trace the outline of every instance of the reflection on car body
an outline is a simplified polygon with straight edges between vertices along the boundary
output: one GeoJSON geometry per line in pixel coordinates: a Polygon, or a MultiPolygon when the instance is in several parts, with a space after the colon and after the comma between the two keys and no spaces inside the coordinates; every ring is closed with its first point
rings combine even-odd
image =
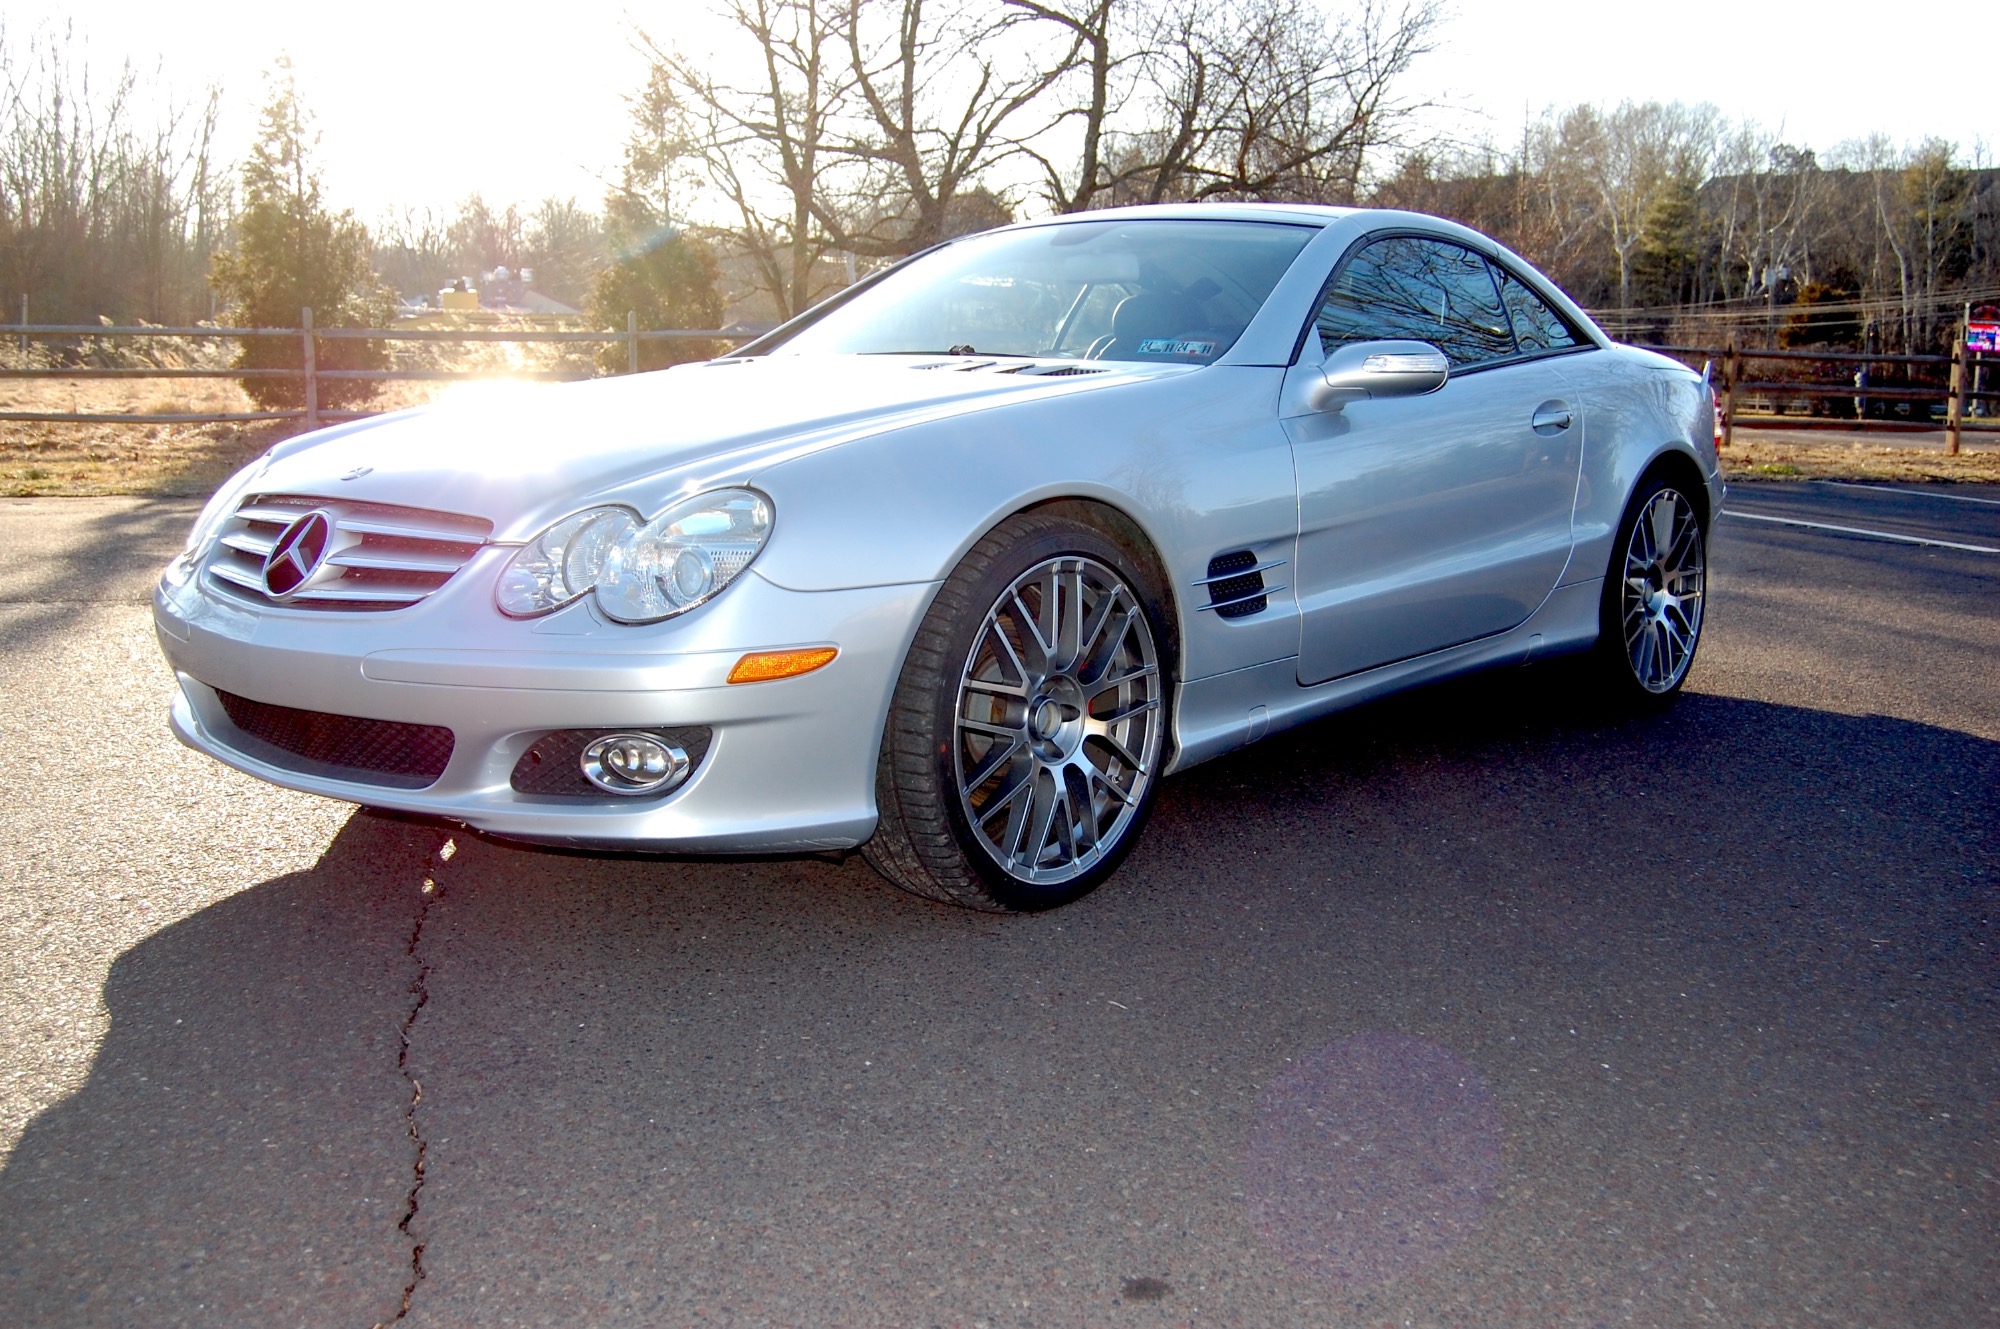
{"type": "Polygon", "coordinates": [[[1701,633],[1708,522],[1721,497],[1707,382],[1677,364],[1612,342],[1523,261],[1476,232],[1417,214],[1282,205],[1131,208],[1021,225],[953,242],[875,276],[720,361],[346,424],[282,443],[218,491],[157,589],[155,622],[180,684],[172,725],[189,744],[277,784],[543,842],[689,852],[775,852],[858,847],[890,880],[926,896],[989,909],[1043,909],[1088,892],[1132,849],[1163,776],[1334,709],[1466,670],[1564,651],[1592,651],[1605,686],[1639,704],[1671,699],[1685,678],[1701,633]]]}

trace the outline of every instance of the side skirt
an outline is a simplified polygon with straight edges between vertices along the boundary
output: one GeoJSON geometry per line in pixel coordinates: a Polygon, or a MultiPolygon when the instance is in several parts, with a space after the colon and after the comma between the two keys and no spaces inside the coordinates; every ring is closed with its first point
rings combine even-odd
{"type": "Polygon", "coordinates": [[[1182,684],[1176,708],[1176,754],[1167,773],[1185,769],[1269,735],[1404,689],[1476,670],[1524,663],[1531,659],[1589,648],[1598,635],[1602,578],[1559,586],[1529,620],[1506,632],[1311,686],[1299,687],[1295,656],[1182,684]]]}

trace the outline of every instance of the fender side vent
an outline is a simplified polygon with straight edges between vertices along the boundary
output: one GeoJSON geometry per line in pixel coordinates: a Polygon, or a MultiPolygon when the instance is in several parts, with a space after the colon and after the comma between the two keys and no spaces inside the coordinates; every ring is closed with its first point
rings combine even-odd
{"type": "Polygon", "coordinates": [[[1220,618],[1233,619],[1260,613],[1267,608],[1266,585],[1255,554],[1246,549],[1217,555],[1209,563],[1205,581],[1209,594],[1209,605],[1220,618]]]}
{"type": "Polygon", "coordinates": [[[1208,575],[1193,583],[1207,591],[1208,602],[1199,606],[1199,610],[1213,610],[1220,618],[1235,619],[1258,614],[1268,608],[1268,596],[1287,589],[1283,583],[1273,585],[1266,581],[1264,575],[1284,566],[1285,559],[1259,560],[1253,551],[1238,550],[1216,555],[1208,564],[1208,575]]]}

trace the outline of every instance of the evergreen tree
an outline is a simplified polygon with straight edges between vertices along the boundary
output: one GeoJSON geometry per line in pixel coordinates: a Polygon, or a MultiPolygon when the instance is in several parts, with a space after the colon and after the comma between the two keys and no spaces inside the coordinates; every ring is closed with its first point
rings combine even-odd
{"type": "MultiPolygon", "coordinates": [[[[633,100],[634,128],[627,142],[621,185],[606,201],[605,230],[615,261],[599,272],[588,302],[588,313],[601,326],[624,328],[628,312],[636,313],[640,327],[659,329],[704,329],[717,327],[723,314],[716,261],[706,245],[670,220],[676,187],[685,174],[686,141],[680,109],[665,78],[656,70],[643,92],[633,100]]],[[[721,344],[702,338],[642,342],[639,367],[646,371],[710,357],[722,351],[721,344]]],[[[601,364],[610,371],[624,369],[628,351],[616,343],[601,352],[601,364]]]]}
{"type": "Polygon", "coordinates": [[[1656,305],[1692,303],[1701,254],[1701,220],[1698,178],[1691,173],[1675,173],[1662,180],[1642,216],[1638,252],[1633,267],[1638,304],[1656,305]]]}
{"type": "MultiPolygon", "coordinates": [[[[716,262],[704,243],[665,221],[643,231],[629,219],[612,223],[622,242],[617,260],[599,273],[589,301],[588,313],[599,325],[624,328],[628,312],[636,313],[641,328],[704,329],[718,326],[722,311],[716,262]]],[[[640,346],[640,368],[648,370],[709,358],[721,352],[722,345],[706,338],[645,341],[640,346]]],[[[615,343],[601,352],[601,364],[614,371],[626,368],[627,348],[615,343]]]]}
{"type": "MultiPolygon", "coordinates": [[[[210,279],[239,327],[297,327],[304,308],[312,308],[316,327],[382,327],[394,314],[393,298],[372,270],[370,237],[350,211],[331,212],[323,202],[320,176],[310,159],[318,137],[297,93],[288,59],[280,59],[271,82],[271,94],[261,113],[260,132],[243,169],[244,200],[235,250],[216,255],[210,279]]],[[[321,369],[371,369],[387,367],[387,351],[382,342],[346,338],[317,340],[314,358],[321,369]]],[[[236,362],[238,368],[301,368],[303,347],[297,337],[245,337],[236,362]]],[[[296,409],[304,403],[303,381],[295,378],[261,377],[242,380],[246,392],[265,409],[296,409]]],[[[369,380],[321,380],[318,398],[323,409],[350,407],[373,398],[377,385],[369,380]]]]}

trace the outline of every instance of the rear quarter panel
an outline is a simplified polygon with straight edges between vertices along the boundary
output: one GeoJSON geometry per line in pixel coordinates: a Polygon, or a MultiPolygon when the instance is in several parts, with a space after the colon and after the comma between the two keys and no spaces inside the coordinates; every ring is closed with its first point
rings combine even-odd
{"type": "Polygon", "coordinates": [[[1667,358],[1627,347],[1615,346],[1564,357],[1559,363],[1563,376],[1574,384],[1585,405],[1585,439],[1574,520],[1575,549],[1563,584],[1603,577],[1608,566],[1615,530],[1631,491],[1648,468],[1667,453],[1679,453],[1693,463],[1704,480],[1711,516],[1721,505],[1722,483],[1713,441],[1712,397],[1698,375],[1667,358]]]}

